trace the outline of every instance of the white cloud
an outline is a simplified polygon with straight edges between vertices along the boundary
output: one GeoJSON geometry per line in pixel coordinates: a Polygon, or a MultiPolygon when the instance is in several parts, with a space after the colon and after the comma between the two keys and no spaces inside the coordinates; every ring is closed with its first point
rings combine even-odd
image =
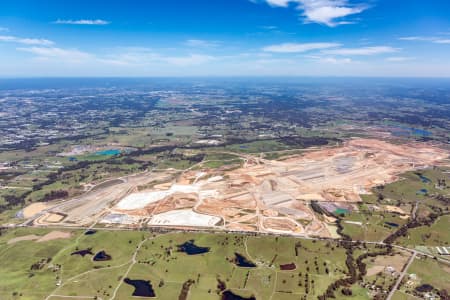
{"type": "Polygon", "coordinates": [[[8,42],[22,44],[29,45],[33,45],[48,46],[54,44],[52,41],[46,39],[28,38],[22,38],[14,36],[10,36],[0,35],[0,42],[8,42]]]}
{"type": "Polygon", "coordinates": [[[263,51],[267,52],[284,53],[300,53],[309,51],[313,50],[317,50],[331,48],[339,47],[341,45],[337,43],[285,43],[281,44],[268,46],[263,48],[263,51]]]}
{"type": "Polygon", "coordinates": [[[214,57],[208,55],[192,54],[187,56],[169,57],[162,57],[162,60],[165,61],[170,64],[183,67],[186,66],[197,65],[206,63],[211,61],[214,60],[214,57]]]}
{"type": "Polygon", "coordinates": [[[408,41],[426,41],[438,44],[450,44],[450,39],[446,38],[437,37],[433,37],[415,36],[409,36],[407,37],[403,37],[399,38],[399,40],[408,41]]]}
{"type": "Polygon", "coordinates": [[[171,65],[179,67],[183,67],[204,64],[212,61],[216,59],[216,57],[208,55],[199,54],[179,55],[175,56],[164,55],[149,48],[139,48],[132,47],[128,48],[119,48],[117,52],[104,57],[99,57],[98,60],[105,64],[120,66],[138,66],[147,65],[145,66],[154,65],[171,65]]]}
{"type": "Polygon", "coordinates": [[[70,20],[63,20],[59,19],[53,22],[55,24],[60,24],[79,25],[107,25],[111,23],[111,22],[105,20],[99,19],[90,19],[70,20]]]}
{"type": "Polygon", "coordinates": [[[327,56],[315,55],[309,55],[304,57],[311,59],[320,63],[331,64],[348,64],[353,62],[354,61],[350,58],[339,58],[327,56]]]}
{"type": "Polygon", "coordinates": [[[216,47],[221,43],[217,41],[212,41],[196,39],[190,39],[185,42],[185,44],[186,46],[191,47],[200,47],[207,48],[216,47]]]}
{"type": "Polygon", "coordinates": [[[438,40],[434,40],[433,42],[439,44],[450,44],[450,39],[436,39],[438,40]]]}
{"type": "Polygon", "coordinates": [[[394,57],[390,57],[386,58],[386,61],[393,62],[404,62],[414,60],[416,59],[413,57],[406,57],[400,56],[396,56],[394,57]]]}
{"type": "Polygon", "coordinates": [[[429,41],[433,39],[431,39],[426,37],[416,36],[409,36],[407,37],[400,37],[399,40],[412,41],[429,41]]]}
{"type": "Polygon", "coordinates": [[[347,55],[352,56],[350,55],[366,56],[382,54],[391,53],[399,51],[399,49],[387,46],[375,46],[373,47],[349,48],[343,48],[335,49],[323,50],[322,52],[326,54],[341,55],[347,55]]]}
{"type": "Polygon", "coordinates": [[[289,2],[293,2],[289,0],[266,0],[268,4],[272,6],[276,6],[287,7],[289,3],[289,2]]]}
{"type": "Polygon", "coordinates": [[[353,5],[347,0],[265,0],[270,6],[288,7],[291,2],[296,5],[298,10],[302,11],[301,15],[306,23],[317,23],[333,27],[345,24],[352,24],[355,22],[343,20],[341,19],[348,16],[358,14],[368,9],[368,5],[353,5]]]}
{"type": "Polygon", "coordinates": [[[71,62],[82,62],[94,57],[91,54],[74,49],[66,49],[54,47],[29,47],[27,48],[17,48],[17,50],[34,54],[38,59],[56,59],[71,62]]]}
{"type": "Polygon", "coordinates": [[[276,30],[279,28],[276,26],[270,25],[266,25],[264,26],[260,26],[261,29],[268,30],[276,30]]]}
{"type": "Polygon", "coordinates": [[[347,64],[352,62],[352,59],[348,58],[343,58],[327,57],[322,57],[324,58],[319,58],[318,61],[322,63],[340,64],[347,64]]]}

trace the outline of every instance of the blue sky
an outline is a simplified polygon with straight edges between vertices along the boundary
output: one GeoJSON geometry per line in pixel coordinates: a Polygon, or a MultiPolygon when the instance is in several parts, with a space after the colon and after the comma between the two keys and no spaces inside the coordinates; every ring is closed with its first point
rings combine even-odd
{"type": "Polygon", "coordinates": [[[446,0],[357,0],[176,0],[123,1],[113,0],[74,0],[70,1],[48,0],[6,0],[0,2],[0,77],[65,76],[296,76],[391,76],[450,77],[450,1],[446,0]]]}

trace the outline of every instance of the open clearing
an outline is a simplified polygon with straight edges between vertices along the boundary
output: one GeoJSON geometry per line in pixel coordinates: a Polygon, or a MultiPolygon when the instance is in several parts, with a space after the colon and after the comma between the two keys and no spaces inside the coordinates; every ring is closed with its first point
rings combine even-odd
{"type": "MultiPolygon", "coordinates": [[[[338,242],[301,240],[287,237],[258,237],[233,234],[212,234],[178,233],[159,235],[137,231],[99,230],[93,235],[84,235],[84,231],[73,231],[69,238],[48,240],[43,242],[25,241],[9,245],[0,251],[0,299],[14,300],[13,291],[25,299],[44,299],[50,294],[75,297],[84,296],[109,299],[129,268],[128,278],[139,280],[150,280],[158,299],[176,300],[181,292],[183,283],[189,279],[193,280],[188,299],[220,299],[217,291],[218,279],[224,282],[227,288],[242,296],[255,295],[258,300],[275,299],[276,295],[290,293],[282,299],[295,299],[306,294],[304,283],[307,279],[309,285],[308,298],[315,299],[332,281],[345,276],[345,248],[338,246],[338,242]],[[195,245],[209,248],[209,252],[198,255],[190,255],[178,251],[178,246],[190,240],[194,241],[195,245]],[[107,261],[93,261],[91,256],[70,255],[75,251],[90,248],[93,254],[104,250],[112,258],[107,261]],[[238,267],[234,261],[235,253],[240,253],[255,264],[254,268],[238,267]],[[296,265],[296,271],[281,270],[279,266],[292,263],[296,265]],[[31,271],[30,267],[34,264],[40,267],[31,271]],[[135,264],[131,262],[135,254],[135,264]],[[307,272],[310,278],[304,278],[307,272]]],[[[28,228],[20,228],[5,232],[0,238],[1,246],[15,236],[45,236],[49,234],[49,230],[28,228]]],[[[122,283],[114,299],[131,299],[133,287],[122,283]]]]}
{"type": "Polygon", "coordinates": [[[221,220],[219,217],[206,215],[197,213],[189,209],[185,210],[178,210],[170,211],[153,216],[149,223],[151,225],[160,225],[183,226],[189,226],[196,227],[194,226],[209,227],[214,227],[221,220]]]}
{"type": "Polygon", "coordinates": [[[43,236],[38,239],[37,242],[45,242],[58,239],[67,239],[71,237],[71,232],[57,231],[52,231],[43,236]]]}
{"type": "MultiPolygon", "coordinates": [[[[281,161],[269,160],[246,154],[238,154],[244,165],[229,170],[202,168],[201,163],[195,168],[189,168],[182,172],[173,170],[146,172],[122,178],[113,185],[108,185],[75,198],[63,202],[50,209],[49,213],[58,214],[65,218],[53,220],[41,218],[35,223],[41,224],[87,225],[101,220],[114,226],[140,226],[144,224],[162,226],[215,226],[217,220],[222,220],[221,225],[224,229],[336,237],[335,229],[313,212],[309,203],[314,200],[323,203],[323,207],[339,211],[352,211],[357,209],[356,202],[361,201],[360,194],[370,194],[371,188],[378,185],[390,183],[398,180],[401,173],[438,164],[449,155],[446,151],[428,143],[411,143],[398,145],[378,140],[364,139],[351,139],[340,146],[309,151],[291,156],[281,161]]],[[[387,211],[404,214],[404,211],[393,206],[384,206],[387,211]]],[[[347,220],[357,225],[361,220],[347,220]]]]}
{"type": "Polygon", "coordinates": [[[23,217],[26,218],[30,218],[48,208],[49,206],[48,204],[41,202],[36,202],[38,203],[33,203],[24,208],[22,212],[23,212],[23,217]]]}

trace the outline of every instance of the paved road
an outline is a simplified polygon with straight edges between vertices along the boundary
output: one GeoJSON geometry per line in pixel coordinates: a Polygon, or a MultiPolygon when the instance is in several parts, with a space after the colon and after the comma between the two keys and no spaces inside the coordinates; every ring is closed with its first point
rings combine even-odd
{"type": "Polygon", "coordinates": [[[404,268],[403,272],[401,273],[394,286],[390,292],[386,300],[391,300],[393,296],[397,290],[407,272],[408,269],[414,260],[418,252],[414,251],[407,264],[404,268]]]}

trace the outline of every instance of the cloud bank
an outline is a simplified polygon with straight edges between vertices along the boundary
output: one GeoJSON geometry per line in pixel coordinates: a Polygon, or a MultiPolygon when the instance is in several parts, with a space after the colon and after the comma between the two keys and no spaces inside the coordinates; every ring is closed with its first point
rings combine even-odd
{"type": "Polygon", "coordinates": [[[345,17],[361,13],[370,7],[364,4],[358,4],[356,5],[352,4],[347,0],[263,0],[271,6],[276,7],[289,7],[292,3],[297,10],[301,11],[301,15],[305,23],[316,23],[332,27],[345,24],[350,24],[355,23],[352,21],[344,20],[345,17]]]}

